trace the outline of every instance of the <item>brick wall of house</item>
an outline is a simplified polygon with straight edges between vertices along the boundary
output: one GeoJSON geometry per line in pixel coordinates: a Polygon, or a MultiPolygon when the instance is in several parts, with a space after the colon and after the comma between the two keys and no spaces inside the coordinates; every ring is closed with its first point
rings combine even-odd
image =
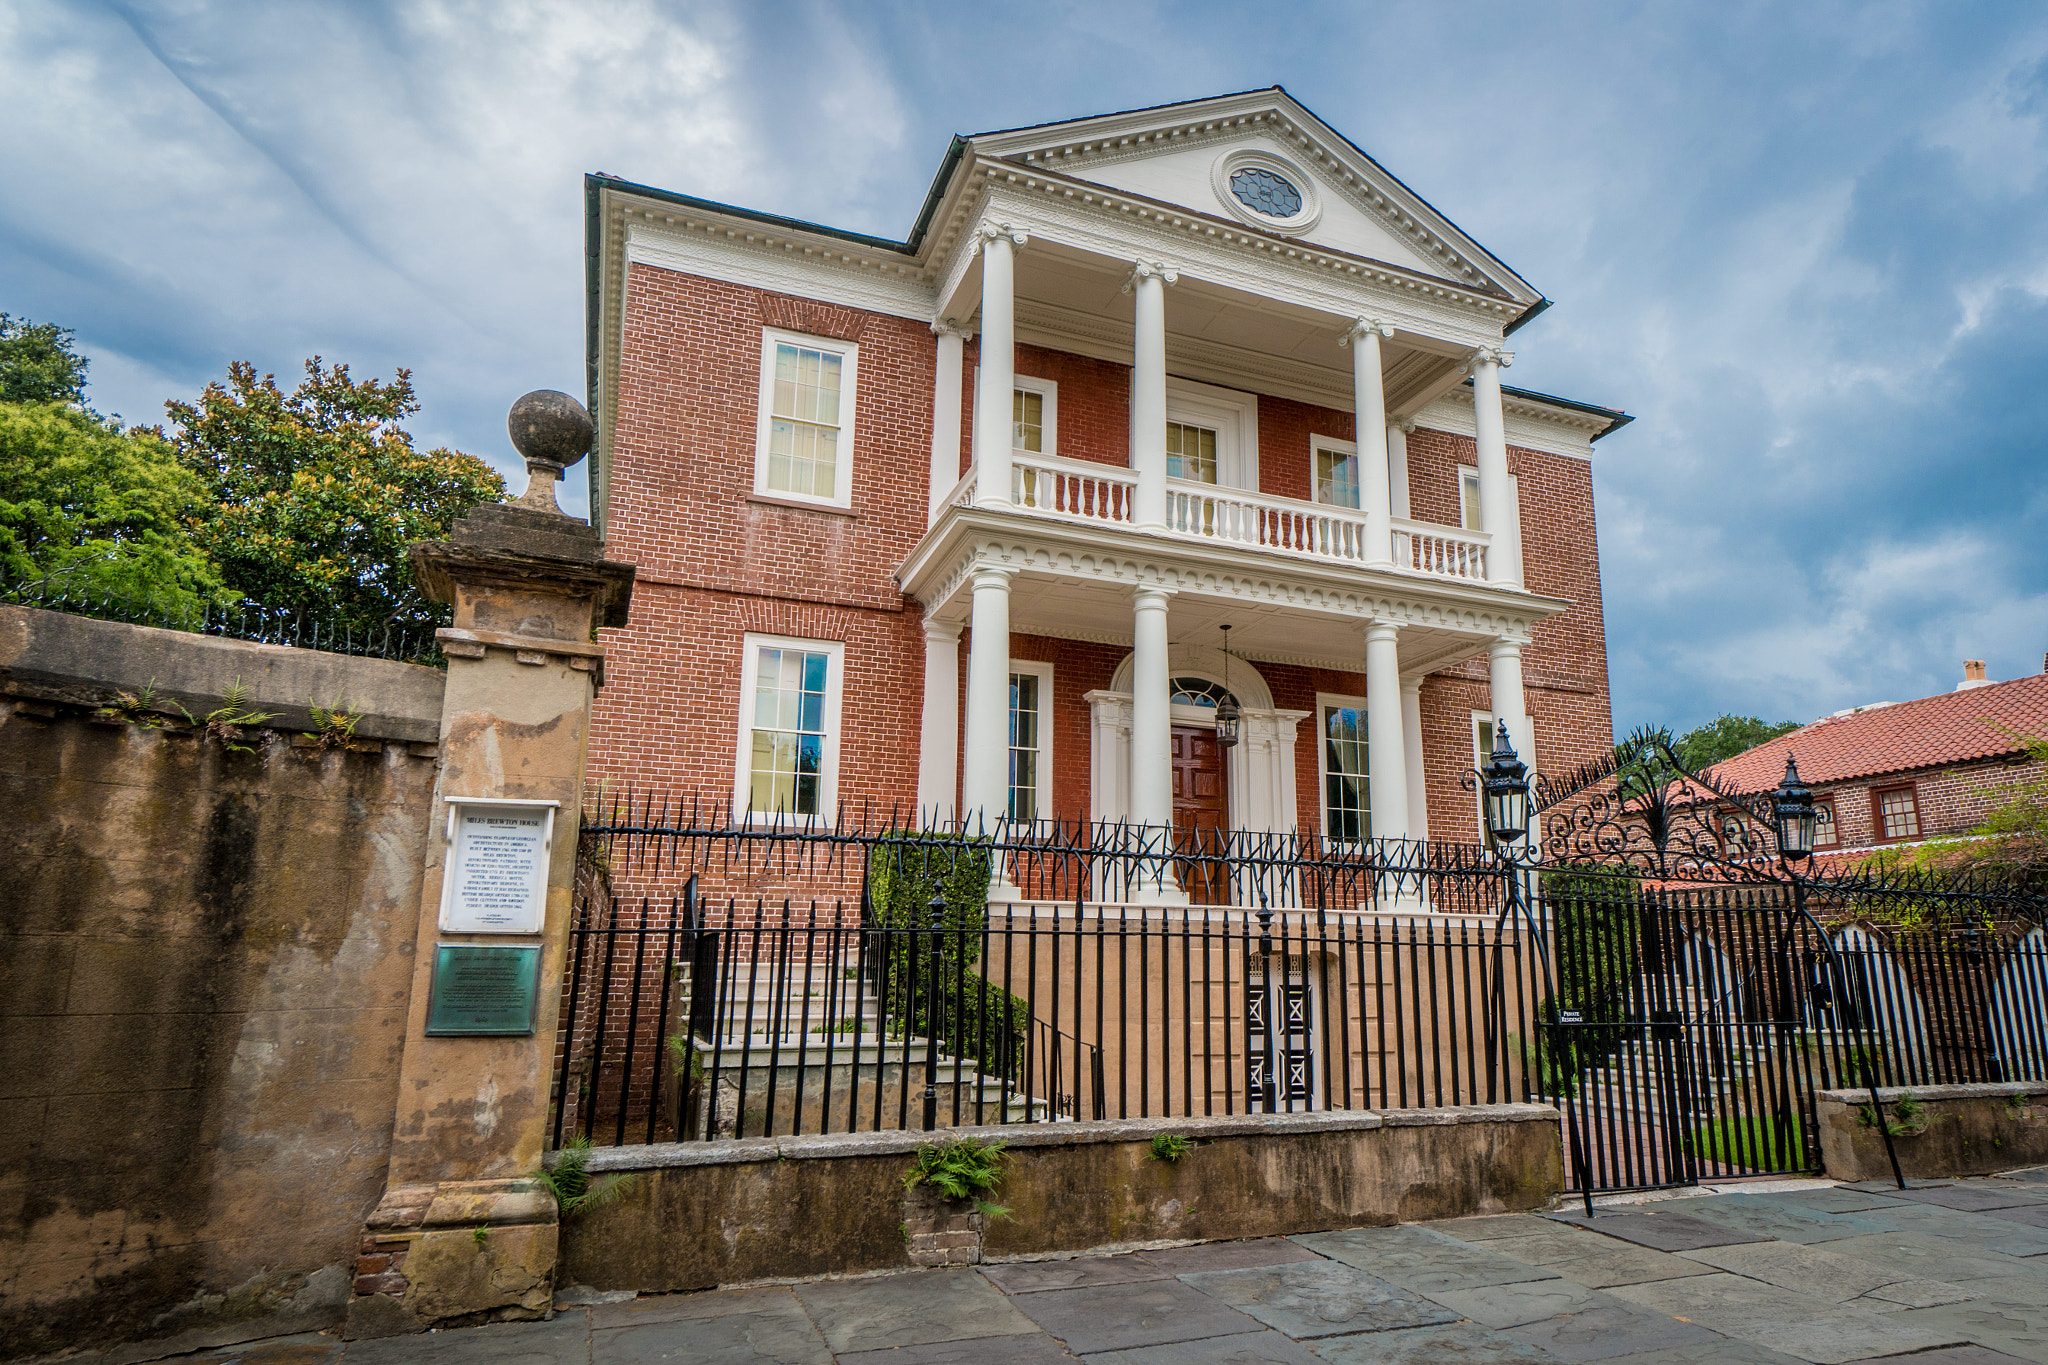
{"type": "Polygon", "coordinates": [[[1837,847],[1844,849],[1866,848],[1880,842],[1873,795],[1884,789],[1909,786],[1914,790],[1922,838],[1965,834],[1984,823],[1994,810],[2012,800],[2022,786],[2039,781],[2048,765],[2037,761],[1994,761],[1928,769],[1865,780],[1813,786],[1816,797],[1831,800],[1837,817],[1837,847]]]}
{"type": "MultiPolygon", "coordinates": [[[[740,709],[741,636],[749,631],[846,642],[838,788],[844,798],[915,802],[924,651],[917,607],[900,594],[890,575],[925,530],[935,339],[924,325],[635,264],[629,270],[607,530],[608,555],[640,566],[631,626],[602,634],[609,653],[593,726],[591,776],[610,785],[724,797],[732,788],[740,709]],[[844,512],[775,506],[752,497],[763,325],[852,340],[859,344],[850,508],[844,512]]],[[[1571,610],[1539,626],[1523,667],[1541,767],[1554,770],[1591,758],[1611,741],[1590,467],[1587,462],[1511,447],[1510,464],[1520,479],[1528,586],[1573,601],[1571,610]]],[[[1017,373],[1058,382],[1058,450],[1064,457],[1127,465],[1129,366],[1019,345],[1017,373]]],[[[1422,690],[1431,833],[1440,838],[1475,838],[1474,804],[1457,777],[1472,761],[1471,712],[1488,706],[1484,657],[1434,675],[1422,690]]],[[[1054,803],[1061,816],[1086,814],[1090,779],[1087,690],[1107,686],[1125,648],[1017,635],[1013,656],[1054,664],[1054,803]]],[[[1262,395],[1259,401],[1261,487],[1270,495],[1308,497],[1310,435],[1350,438],[1350,414],[1262,395]]],[[[1457,465],[1475,462],[1472,439],[1421,429],[1408,438],[1412,508],[1417,520],[1458,523],[1457,465]]],[[[1260,663],[1279,706],[1313,712],[1315,692],[1362,695],[1362,675],[1260,663]]],[[[1313,716],[1298,729],[1298,812],[1304,826],[1319,822],[1318,737],[1313,716]]],[[[963,363],[962,468],[969,459],[977,346],[968,342],[963,363]]]]}

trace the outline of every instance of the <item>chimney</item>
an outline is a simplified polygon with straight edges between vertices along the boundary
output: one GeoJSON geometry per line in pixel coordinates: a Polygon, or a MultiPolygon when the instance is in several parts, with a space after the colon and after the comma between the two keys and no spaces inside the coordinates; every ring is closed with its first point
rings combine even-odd
{"type": "Polygon", "coordinates": [[[1955,691],[1961,691],[1989,685],[1989,681],[1986,676],[1986,663],[1980,660],[1964,660],[1964,678],[1955,691]]]}

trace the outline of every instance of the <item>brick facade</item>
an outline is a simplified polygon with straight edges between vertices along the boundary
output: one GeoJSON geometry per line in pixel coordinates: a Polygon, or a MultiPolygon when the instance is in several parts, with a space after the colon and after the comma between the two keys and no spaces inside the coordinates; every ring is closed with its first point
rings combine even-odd
{"type": "MultiPolygon", "coordinates": [[[[919,611],[890,577],[926,530],[935,338],[922,324],[634,263],[627,275],[606,534],[608,555],[640,568],[630,626],[603,632],[607,676],[596,702],[589,772],[601,784],[722,798],[732,789],[740,721],[741,635],[750,631],[845,642],[838,790],[841,799],[915,805],[924,656],[919,611]],[[753,495],[763,326],[796,330],[858,343],[850,506],[844,510],[781,505],[753,495]]],[[[1612,743],[1590,465],[1579,459],[1511,446],[1510,463],[1519,480],[1527,587],[1574,604],[1539,626],[1522,659],[1540,766],[1555,771],[1593,757],[1612,743]]],[[[1120,467],[1128,462],[1130,368],[1114,363],[1020,344],[1016,373],[1058,382],[1058,454],[1120,467]]],[[[1054,814],[1090,816],[1089,689],[1106,688],[1126,647],[1016,634],[1011,656],[1053,664],[1054,814]]],[[[1475,805],[1457,777],[1472,761],[1472,713],[1489,705],[1484,657],[1433,674],[1421,694],[1431,836],[1475,838],[1475,805]]],[[[1311,434],[1350,439],[1350,413],[1259,395],[1260,491],[1307,499],[1311,434]]],[[[1476,463],[1473,439],[1420,427],[1408,439],[1412,515],[1418,520],[1458,524],[1458,466],[1476,463]]],[[[1312,711],[1316,692],[1364,695],[1360,674],[1258,662],[1278,707],[1312,711]]],[[[1298,729],[1297,812],[1303,826],[1320,821],[1314,720],[1298,729]]],[[[970,459],[976,346],[968,342],[963,366],[962,465],[970,459]]]]}

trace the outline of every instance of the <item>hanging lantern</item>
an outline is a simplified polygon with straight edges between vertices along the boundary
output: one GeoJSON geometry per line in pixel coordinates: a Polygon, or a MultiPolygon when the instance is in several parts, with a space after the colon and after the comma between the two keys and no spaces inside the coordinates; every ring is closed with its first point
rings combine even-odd
{"type": "Polygon", "coordinates": [[[1219,745],[1226,749],[1233,747],[1239,742],[1241,727],[1241,713],[1229,684],[1229,663],[1228,634],[1232,627],[1227,624],[1220,627],[1224,633],[1224,696],[1216,708],[1215,731],[1219,745]]]}

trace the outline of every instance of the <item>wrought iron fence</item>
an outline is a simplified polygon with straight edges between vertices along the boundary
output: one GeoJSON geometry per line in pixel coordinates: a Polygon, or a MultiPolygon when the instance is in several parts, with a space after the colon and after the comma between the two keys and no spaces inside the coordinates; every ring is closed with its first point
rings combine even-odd
{"type": "Polygon", "coordinates": [[[226,607],[211,603],[169,603],[153,597],[135,597],[68,583],[61,575],[35,578],[0,578],[0,602],[98,619],[211,636],[442,667],[446,665],[432,626],[409,628],[382,625],[363,628],[302,609],[269,606],[245,600],[226,607]]]}
{"type": "Polygon", "coordinates": [[[982,832],[912,827],[898,811],[869,809],[806,825],[733,819],[725,808],[624,797],[591,803],[565,978],[552,1136],[610,1143],[1167,1116],[1421,1107],[1538,1099],[1561,1108],[1574,1188],[1623,1189],[1818,1167],[1813,1092],[1830,1087],[2048,1078],[2048,945],[2038,896],[1927,877],[1757,880],[1753,866],[1717,885],[1651,879],[1629,860],[1527,870],[1465,845],[1342,844],[1289,834],[1172,835],[1111,825],[1004,825],[982,832]]]}

